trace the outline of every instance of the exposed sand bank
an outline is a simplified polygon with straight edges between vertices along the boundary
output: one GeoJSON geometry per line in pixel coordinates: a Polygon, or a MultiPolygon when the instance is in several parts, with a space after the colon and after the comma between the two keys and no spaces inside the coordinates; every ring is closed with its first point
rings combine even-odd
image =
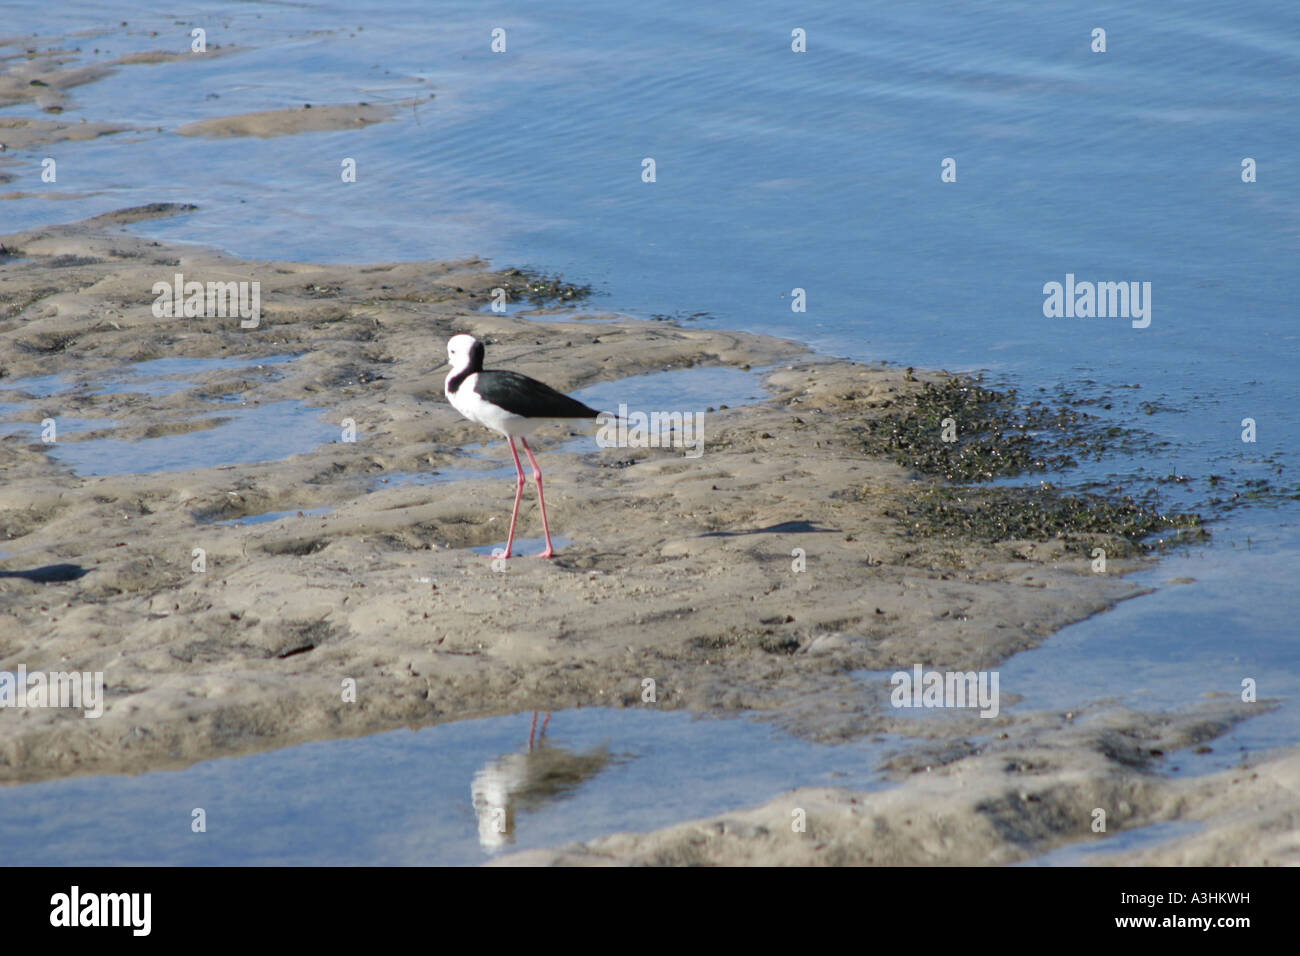
{"type": "MultiPolygon", "coordinates": [[[[83,40],[89,42],[94,34],[84,36],[75,34],[64,38],[58,46],[43,46],[48,40],[28,37],[0,36],[0,107],[28,103],[36,105],[46,112],[59,113],[74,106],[73,90],[112,75],[121,67],[171,63],[223,56],[238,50],[235,44],[211,44],[202,52],[155,50],[134,52],[113,57],[94,49],[88,52],[80,47],[83,40]],[[85,63],[91,55],[99,58],[85,63]]],[[[188,42],[188,33],[178,32],[178,38],[188,42]]]]}
{"type": "MultiPolygon", "coordinates": [[[[1146,559],[1116,559],[1094,574],[1083,543],[1125,549],[1102,534],[995,540],[927,535],[907,518],[909,502],[945,484],[864,452],[863,431],[906,413],[909,400],[947,375],[822,359],[785,340],[580,313],[541,323],[479,311],[498,285],[521,297],[529,282],[476,261],[336,266],[244,261],[206,249],[135,238],[120,227],[150,216],[184,214],[187,207],[158,205],[0,237],[0,383],[60,373],[71,389],[29,396],[7,419],[27,426],[0,440],[0,569],[12,572],[68,563],[86,571],[73,581],[0,580],[0,671],[103,671],[108,688],[104,716],[88,720],[62,709],[10,711],[0,718],[0,782],[163,768],[305,741],[478,716],[595,705],[761,713],[810,740],[841,740],[882,731],[927,736],[959,759],[934,798],[952,815],[983,813],[968,798],[1005,789],[996,766],[1060,747],[1046,780],[1071,780],[1070,806],[1162,790],[1144,765],[1131,767],[1037,715],[960,716],[923,727],[892,710],[884,683],[864,684],[854,670],[983,670],[1140,590],[1122,577],[1146,559]],[[572,539],[553,562],[514,558],[500,571],[470,548],[504,541],[514,478],[386,487],[392,476],[466,466],[464,447],[493,439],[450,409],[441,395],[445,339],[464,330],[488,340],[488,365],[520,369],[566,391],[630,375],[703,365],[765,368],[766,401],[706,412],[704,455],[687,459],[678,448],[608,449],[558,455],[539,442],[552,532],[572,539]],[[134,442],[203,432],[274,402],[303,402],[339,428],[335,440],[285,460],[133,475],[76,476],[59,460],[59,449],[104,438],[134,442]],[[155,318],[155,282],[258,280],[262,308],[258,328],[241,328],[239,318],[155,318]],[[245,358],[254,364],[191,373],[192,386],[157,395],[84,386],[129,363],[175,358],[245,358]],[[245,527],[213,523],[249,515],[322,508],[330,512],[245,527]],[[38,439],[45,418],[76,421],[51,448],[38,439]],[[969,756],[968,736],[1006,733],[982,755],[969,756]],[[343,419],[356,421],[358,441],[341,442],[343,419]],[[642,702],[644,679],[656,681],[656,703],[642,702]],[[356,680],[355,703],[340,693],[343,680],[356,680]],[[193,571],[194,548],[204,551],[206,570],[193,571]],[[300,355],[259,368],[253,359],[300,355]]],[[[904,840],[870,852],[879,835],[849,814],[851,794],[799,796],[825,812],[846,848],[820,859],[863,862],[1005,862],[1027,853],[1018,836],[991,823],[933,856],[904,840]]],[[[534,860],[687,861],[685,830],[534,860]]],[[[755,837],[699,857],[710,862],[814,862],[808,842],[780,849],[755,837]]],[[[1104,716],[1151,732],[1211,735],[1234,718],[1217,710],[1178,721],[1140,715],[1104,716]]],[[[1126,821],[1160,817],[1168,794],[1121,813],[1126,821]]],[[[532,487],[525,493],[521,535],[540,532],[532,487]]],[[[748,814],[765,826],[789,809],[785,798],[748,814]]],[[[902,813],[911,782],[881,803],[883,818],[902,813]]],[[[510,464],[499,441],[479,453],[492,464],[510,464]]],[[[1015,701],[1015,688],[1002,686],[1002,708],[1015,701]]],[[[1075,837],[1075,819],[1052,835],[1075,837]]]]}
{"type": "Polygon", "coordinates": [[[254,112],[192,122],[178,127],[176,132],[182,135],[219,138],[253,136],[264,138],[314,132],[354,129],[391,119],[399,107],[415,105],[416,100],[390,105],[374,105],[367,103],[332,105],[307,105],[297,108],[254,112]]]}
{"type": "Polygon", "coordinates": [[[1180,821],[1191,825],[1192,832],[1154,842],[1150,848],[1089,854],[1075,861],[1106,865],[1300,865],[1300,751],[1253,759],[1248,767],[1200,777],[1173,778],[1153,772],[1160,757],[1213,739],[1248,709],[1238,704],[1157,717],[1117,709],[1073,716],[1053,715],[1009,729],[1005,738],[991,740],[972,755],[918,769],[897,788],[872,794],[835,789],[798,789],[754,808],[641,834],[620,834],[559,848],[516,853],[493,862],[500,865],[998,865],[1025,861],[1059,847],[1104,848],[1107,837],[1153,824],[1180,821]],[[1105,833],[1093,830],[1096,821],[1104,822],[1105,833]],[[794,828],[802,810],[804,830],[794,828]]]}

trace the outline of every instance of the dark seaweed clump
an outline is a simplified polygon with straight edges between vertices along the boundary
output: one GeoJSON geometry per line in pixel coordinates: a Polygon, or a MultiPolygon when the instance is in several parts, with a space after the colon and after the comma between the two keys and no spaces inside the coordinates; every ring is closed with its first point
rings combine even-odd
{"type": "Polygon", "coordinates": [[[593,290],[590,285],[581,285],[568,282],[557,276],[549,276],[530,270],[513,269],[502,273],[504,280],[502,285],[511,301],[527,300],[534,305],[539,306],[554,302],[576,302],[591,297],[593,290]]]}
{"type": "Polygon", "coordinates": [[[868,423],[861,433],[867,452],[954,484],[930,486],[902,495],[890,513],[913,535],[987,543],[1060,540],[1067,551],[1087,553],[1094,547],[1103,547],[1109,556],[1121,557],[1207,537],[1200,514],[1163,509],[1153,489],[1138,498],[1117,488],[1102,494],[1079,490],[1065,491],[1045,482],[1036,487],[981,487],[975,484],[1028,473],[1061,472],[1114,452],[1150,451],[1160,447],[1148,433],[1109,423],[1077,407],[1089,403],[1061,389],[1061,403],[1020,402],[1014,389],[997,390],[984,386],[982,377],[950,376],[936,383],[926,382],[914,393],[900,399],[885,418],[868,423]],[[945,418],[955,423],[955,441],[943,442],[945,418]]]}
{"type": "Polygon", "coordinates": [[[952,481],[984,481],[1031,472],[1060,471],[1077,465],[1080,458],[1098,459],[1108,452],[1141,447],[1146,437],[1137,431],[1103,423],[1096,417],[1068,405],[1052,407],[1038,400],[1022,406],[1014,389],[1000,391],[984,387],[982,377],[952,376],[937,384],[926,382],[918,392],[899,401],[898,413],[868,424],[862,439],[868,454],[888,457],[901,465],[952,481]],[[954,419],[956,441],[943,442],[944,419],[954,419]]]}
{"type": "Polygon", "coordinates": [[[47,333],[38,336],[30,341],[19,341],[15,343],[19,350],[30,353],[47,354],[57,353],[65,351],[77,341],[77,335],[65,333],[47,333]]]}
{"type": "Polygon", "coordinates": [[[904,497],[893,515],[905,524],[909,533],[927,536],[990,543],[1019,540],[1061,540],[1067,551],[1087,553],[1094,547],[1103,547],[1109,557],[1123,557],[1207,538],[1200,514],[1163,511],[1153,503],[1139,501],[1130,496],[1105,496],[1087,493],[1064,493],[1046,484],[1036,488],[934,486],[904,497]],[[1177,532],[1166,539],[1151,540],[1163,532],[1177,532]]]}
{"type": "MultiPolygon", "coordinates": [[[[733,628],[727,634],[702,636],[689,639],[687,645],[696,649],[715,653],[732,648],[741,648],[747,650],[757,649],[773,655],[790,655],[796,652],[800,645],[798,638],[791,634],[781,634],[772,627],[758,628],[733,628]]],[[[793,622],[793,618],[786,618],[783,623],[793,622]]]]}
{"type": "MultiPolygon", "coordinates": [[[[59,289],[52,287],[46,287],[29,291],[23,298],[0,305],[0,319],[4,319],[19,315],[32,305],[44,298],[57,293],[59,289]]],[[[41,351],[45,350],[38,347],[34,351],[41,351]]]]}

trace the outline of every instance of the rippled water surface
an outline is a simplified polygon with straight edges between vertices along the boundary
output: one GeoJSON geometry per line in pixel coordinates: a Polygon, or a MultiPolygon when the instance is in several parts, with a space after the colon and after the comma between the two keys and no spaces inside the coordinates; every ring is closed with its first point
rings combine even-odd
{"type": "MultiPolygon", "coordinates": [[[[1089,475],[1190,476],[1166,487],[1167,500],[1194,506],[1209,494],[1208,476],[1271,480],[1295,490],[1300,340],[1294,293],[1300,234],[1300,7],[1259,1],[1146,5],[1077,2],[736,4],[577,2],[542,6],[401,0],[379,4],[209,3],[201,19],[211,42],[241,48],[227,57],[131,68],[74,91],[77,108],[64,115],[131,124],[141,132],[52,147],[60,162],[59,189],[85,198],[0,202],[5,228],[64,221],[150,201],[197,202],[197,213],[132,227],[149,237],[210,243],[247,257],[337,262],[481,255],[595,284],[598,308],[782,335],[855,359],[989,372],[1029,394],[1061,387],[1099,401],[1088,408],[1120,425],[1145,428],[1163,445],[1089,466],[1089,475]],[[173,134],[180,122],[247,111],[360,100],[405,104],[394,121],[354,131],[265,139],[202,140],[173,134]],[[1125,318],[1045,318],[1043,285],[1070,274],[1082,280],[1151,282],[1151,325],[1138,330],[1125,318]],[[340,183],[342,158],[357,159],[357,183],[340,183]],[[791,53],[791,29],[806,29],[808,53],[791,53]],[[507,53],[489,51],[492,28],[507,30],[507,53]],[[1107,29],[1107,53],[1089,50],[1093,27],[1107,29]],[[940,182],[943,159],[956,160],[957,182],[940,182]],[[1245,157],[1257,162],[1258,182],[1241,181],[1245,157]],[[806,291],[807,311],[791,312],[794,289],[806,291]],[[643,159],[655,160],[656,182],[642,182],[643,159]],[[1241,441],[1246,418],[1256,422],[1257,442],[1241,441]]],[[[1212,545],[1176,554],[1140,580],[1154,592],[1069,629],[1003,666],[1002,687],[1040,708],[1111,696],[1141,706],[1181,706],[1252,680],[1280,709],[1237,728],[1204,765],[1300,737],[1297,501],[1283,497],[1275,507],[1236,510],[1214,524],[1212,545]]],[[[117,52],[186,46],[190,25],[167,6],[61,3],[59,31],[100,30],[77,41],[117,52]]],[[[466,786],[475,761],[466,754],[446,781],[430,768],[429,807],[445,799],[472,829],[466,786]]],[[[50,34],[47,4],[10,0],[2,32],[50,34]]],[[[680,750],[674,778],[689,790],[701,736],[680,750]]],[[[217,859],[299,859],[286,845],[217,859]]],[[[437,841],[420,839],[397,856],[428,861],[437,841]]],[[[183,814],[168,825],[193,855],[183,814]]],[[[16,188],[45,189],[29,168],[16,188]]],[[[447,740],[451,726],[415,739],[447,740]]],[[[28,382],[38,396],[59,382],[28,382]]],[[[42,115],[33,106],[2,115],[42,115]]]]}

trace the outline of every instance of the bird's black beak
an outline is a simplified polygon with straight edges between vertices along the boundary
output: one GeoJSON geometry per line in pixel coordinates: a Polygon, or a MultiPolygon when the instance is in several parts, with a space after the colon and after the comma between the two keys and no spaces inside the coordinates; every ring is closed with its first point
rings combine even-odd
{"type": "Polygon", "coordinates": [[[444,360],[430,369],[430,372],[436,372],[445,367],[449,365],[449,360],[444,360]]]}

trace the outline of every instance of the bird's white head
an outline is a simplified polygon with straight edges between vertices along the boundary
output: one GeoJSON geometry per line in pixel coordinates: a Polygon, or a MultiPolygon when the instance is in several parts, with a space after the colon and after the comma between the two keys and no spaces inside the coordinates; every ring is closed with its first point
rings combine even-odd
{"type": "Polygon", "coordinates": [[[468,369],[475,371],[481,370],[485,350],[483,344],[473,336],[468,334],[457,334],[448,340],[447,347],[448,358],[451,368],[451,375],[455,375],[468,369]]]}

